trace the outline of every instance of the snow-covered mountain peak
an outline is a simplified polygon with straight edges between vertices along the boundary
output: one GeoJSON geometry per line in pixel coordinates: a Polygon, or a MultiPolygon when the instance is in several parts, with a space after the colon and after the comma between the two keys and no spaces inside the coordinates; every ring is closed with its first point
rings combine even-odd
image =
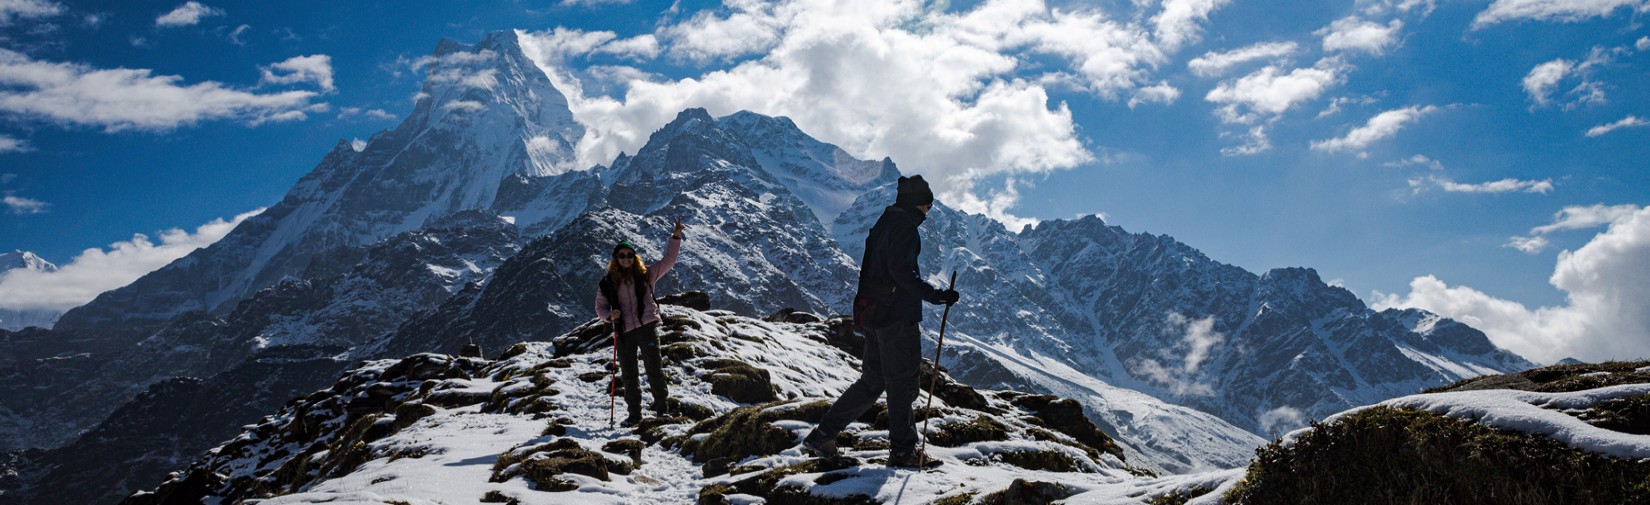
{"type": "Polygon", "coordinates": [[[10,253],[0,254],[0,273],[16,269],[23,269],[40,272],[52,272],[57,270],[57,266],[50,262],[29,251],[14,250],[10,253]]]}

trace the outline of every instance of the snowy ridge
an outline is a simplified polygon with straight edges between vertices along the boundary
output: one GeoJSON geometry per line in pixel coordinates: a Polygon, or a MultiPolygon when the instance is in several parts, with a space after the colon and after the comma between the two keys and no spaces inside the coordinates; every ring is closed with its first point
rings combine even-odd
{"type": "MultiPolygon", "coordinates": [[[[1487,390],[1448,392],[1406,396],[1382,402],[1374,406],[1418,410],[1478,423],[1487,426],[1555,440],[1575,449],[1617,458],[1640,460],[1650,459],[1650,435],[1635,435],[1597,427],[1562,411],[1574,409],[1584,409],[1606,401],[1650,394],[1650,384],[1624,384],[1580,391],[1548,393],[1516,390],[1487,390]]],[[[1352,409],[1326,418],[1323,422],[1328,425],[1372,406],[1352,409]]],[[[1284,441],[1287,445],[1310,428],[1289,433],[1284,441]]]]}
{"type": "MultiPolygon", "coordinates": [[[[291,405],[213,451],[153,493],[136,494],[125,503],[154,503],[180,492],[200,492],[209,500],[237,500],[275,495],[262,503],[333,503],[341,501],[476,502],[486,495],[522,503],[686,503],[713,492],[739,503],[784,493],[908,502],[990,494],[1016,486],[1016,480],[1059,484],[1060,496],[1131,496],[1141,504],[1152,491],[1175,487],[1134,473],[1109,449],[1097,449],[1065,434],[1075,427],[1028,423],[1051,398],[1008,392],[979,392],[953,383],[935,404],[942,416],[931,421],[929,453],[946,464],[927,474],[882,467],[875,462],[886,454],[886,432],[870,422],[850,425],[847,453],[863,462],[857,467],[806,457],[796,446],[824,405],[857,376],[854,357],[824,343],[833,330],[823,322],[799,313],[800,323],[773,323],[715,311],[705,312],[665,305],[667,350],[685,357],[670,365],[674,409],[705,420],[666,416],[645,422],[638,431],[608,428],[605,326],[593,323],[549,342],[518,345],[497,362],[432,355],[372,362],[345,374],[338,384],[291,405]],[[739,412],[769,412],[780,417],[748,426],[783,437],[781,443],[732,460],[732,472],[708,470],[704,460],[711,438],[692,434],[710,424],[739,422],[739,412]],[[772,400],[730,399],[721,376],[743,364],[768,371],[759,382],[772,400]],[[958,429],[978,421],[1012,435],[963,435],[958,429]],[[554,458],[582,458],[595,468],[550,470],[554,458]],[[1039,439],[1019,438],[1034,431],[1039,439]]],[[[1225,471],[1215,481],[1236,477],[1225,471]]]]}

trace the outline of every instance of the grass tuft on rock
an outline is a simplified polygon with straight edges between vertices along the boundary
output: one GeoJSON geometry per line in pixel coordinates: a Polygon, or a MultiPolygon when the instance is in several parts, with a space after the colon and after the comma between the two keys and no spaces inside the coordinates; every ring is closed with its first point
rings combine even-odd
{"type": "Polygon", "coordinates": [[[1492,428],[1466,421],[1413,410],[1373,407],[1328,425],[1316,424],[1288,447],[1276,442],[1259,449],[1243,481],[1225,497],[1232,504],[1305,503],[1448,503],[1465,505],[1580,504],[1650,503],[1650,463],[1621,460],[1573,449],[1550,439],[1492,428]]]}

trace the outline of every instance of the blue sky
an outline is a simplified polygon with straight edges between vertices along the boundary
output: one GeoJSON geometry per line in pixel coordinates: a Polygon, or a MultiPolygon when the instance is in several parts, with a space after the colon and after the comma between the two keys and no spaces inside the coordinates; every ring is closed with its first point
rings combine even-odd
{"type": "MultiPolygon", "coordinates": [[[[420,62],[443,36],[471,44],[492,30],[517,29],[573,104],[575,115],[603,137],[580,145],[582,164],[605,163],[687,106],[705,107],[718,116],[741,109],[792,117],[804,130],[866,158],[890,156],[906,171],[927,174],[947,202],[1013,225],[1096,213],[1131,231],[1171,235],[1222,261],[1256,271],[1305,265],[1378,306],[1419,306],[1476,324],[1500,343],[1540,360],[1572,355],[1612,358],[1650,350],[1646,303],[1650,236],[1650,0],[1401,0],[1248,2],[1237,0],[914,2],[621,2],[596,0],[535,2],[97,2],[0,0],[0,250],[29,249],[60,265],[79,264],[80,277],[120,282],[221,236],[240,215],[271,205],[334,145],[392,127],[410,111],[422,78],[420,62]],[[1638,341],[1619,350],[1608,340],[1638,341]]],[[[0,306],[22,295],[19,287],[0,285],[0,306]]]]}

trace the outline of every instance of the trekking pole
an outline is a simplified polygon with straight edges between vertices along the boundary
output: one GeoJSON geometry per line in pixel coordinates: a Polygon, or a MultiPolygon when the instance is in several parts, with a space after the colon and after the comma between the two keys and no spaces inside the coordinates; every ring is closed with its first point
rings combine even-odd
{"type": "MultiPolygon", "coordinates": [[[[948,303],[942,314],[942,322],[940,327],[935,356],[933,363],[933,371],[927,404],[924,410],[931,410],[932,403],[940,373],[939,363],[949,311],[952,305],[948,303]]],[[[932,414],[924,418],[922,444],[919,450],[919,469],[926,466],[926,434],[932,414]]],[[[956,274],[955,269],[951,275],[948,290],[953,290],[955,286],[956,274]]]]}
{"type": "Polygon", "coordinates": [[[618,380],[618,341],[620,336],[621,318],[616,318],[612,323],[614,328],[613,339],[613,358],[609,365],[610,369],[610,409],[609,428],[612,429],[614,424],[616,407],[616,384],[618,380]]]}

